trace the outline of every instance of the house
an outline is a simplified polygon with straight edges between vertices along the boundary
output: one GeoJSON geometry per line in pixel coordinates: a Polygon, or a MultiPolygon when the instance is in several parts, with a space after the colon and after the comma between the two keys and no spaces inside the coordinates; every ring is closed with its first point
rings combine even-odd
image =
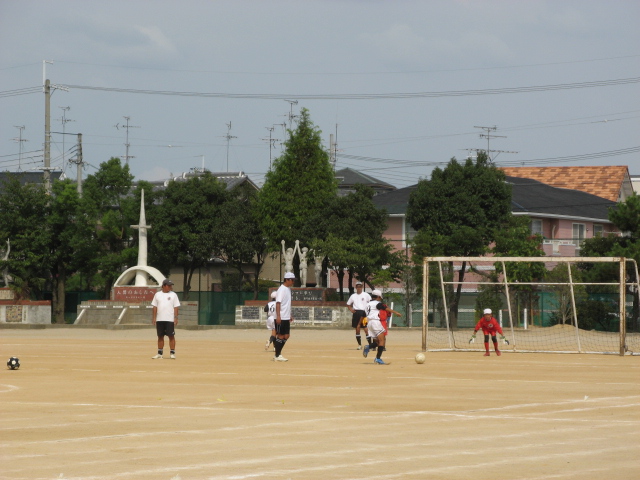
{"type": "Polygon", "coordinates": [[[350,168],[345,168],[335,172],[335,176],[338,181],[338,195],[344,196],[355,191],[355,184],[361,184],[371,187],[374,191],[375,195],[386,193],[396,190],[396,187],[392,185],[377,179],[376,178],[350,168]]]}
{"type": "MultiPolygon", "coordinates": [[[[34,184],[43,184],[44,180],[43,172],[28,171],[12,172],[5,171],[0,173],[0,193],[4,192],[4,184],[11,178],[17,178],[20,182],[21,185],[34,184]]],[[[52,184],[56,180],[64,180],[65,176],[63,171],[50,170],[50,180],[52,184]]]]}

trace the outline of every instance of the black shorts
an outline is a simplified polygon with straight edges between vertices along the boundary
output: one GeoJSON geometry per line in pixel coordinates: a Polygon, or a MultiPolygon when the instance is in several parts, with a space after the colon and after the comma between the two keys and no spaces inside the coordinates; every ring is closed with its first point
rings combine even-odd
{"type": "Polygon", "coordinates": [[[175,336],[175,326],[174,322],[162,321],[157,321],[156,323],[157,337],[171,336],[175,336]]]}
{"type": "Polygon", "coordinates": [[[358,326],[362,318],[364,318],[366,315],[364,311],[365,310],[355,310],[355,311],[352,316],[352,327],[355,328],[358,326]]]}
{"type": "Polygon", "coordinates": [[[275,325],[276,333],[278,335],[289,335],[290,333],[290,320],[282,320],[280,324],[279,325],[276,321],[275,325]]]}

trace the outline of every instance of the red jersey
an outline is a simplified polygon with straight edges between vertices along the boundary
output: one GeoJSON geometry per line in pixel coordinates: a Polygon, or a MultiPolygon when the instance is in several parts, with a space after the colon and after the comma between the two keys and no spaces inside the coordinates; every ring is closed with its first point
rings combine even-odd
{"type": "Polygon", "coordinates": [[[503,335],[503,332],[498,320],[493,317],[492,316],[490,320],[486,320],[483,316],[477,324],[474,329],[474,333],[481,329],[485,335],[490,334],[494,334],[497,332],[503,335]]]}

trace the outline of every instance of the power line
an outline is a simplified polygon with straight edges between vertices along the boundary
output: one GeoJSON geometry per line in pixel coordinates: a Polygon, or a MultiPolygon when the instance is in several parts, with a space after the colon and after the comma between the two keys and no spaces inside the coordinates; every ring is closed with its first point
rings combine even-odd
{"type": "Polygon", "coordinates": [[[292,101],[288,99],[301,100],[366,100],[399,99],[432,98],[471,96],[491,95],[538,92],[600,87],[623,85],[640,83],[640,77],[632,77],[632,78],[560,84],[489,89],[430,92],[389,93],[313,94],[304,95],[288,94],[260,94],[238,93],[210,93],[200,92],[162,91],[155,90],[89,86],[66,84],[64,88],[123,93],[210,98],[259,99],[268,100],[279,100],[292,101]]]}

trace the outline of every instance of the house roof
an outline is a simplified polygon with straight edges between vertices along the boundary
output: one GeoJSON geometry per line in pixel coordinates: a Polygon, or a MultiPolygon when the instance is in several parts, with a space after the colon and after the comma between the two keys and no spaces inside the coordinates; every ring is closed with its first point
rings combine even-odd
{"type": "Polygon", "coordinates": [[[604,198],[614,202],[623,201],[633,193],[633,189],[627,166],[574,166],[572,167],[501,167],[500,169],[508,176],[533,179],[551,186],[581,191],[604,198]]]}
{"type": "Polygon", "coordinates": [[[377,194],[396,190],[396,187],[364,173],[349,168],[345,168],[335,172],[335,176],[338,180],[338,187],[339,191],[347,191],[352,189],[357,184],[362,184],[373,188],[377,194]]]}
{"type": "MultiPolygon", "coordinates": [[[[21,185],[32,184],[43,184],[44,180],[43,172],[37,172],[33,171],[29,172],[24,171],[18,172],[13,172],[5,171],[0,173],[0,191],[4,190],[4,184],[12,175],[19,180],[21,185]]],[[[50,173],[51,182],[65,178],[62,171],[51,170],[50,173]]]]}
{"type": "MultiPolygon", "coordinates": [[[[617,203],[598,196],[575,190],[554,187],[535,180],[507,176],[506,181],[512,185],[512,212],[517,215],[528,215],[534,217],[566,217],[596,220],[608,224],[608,214],[609,208],[614,207],[617,203]]],[[[405,215],[410,195],[418,186],[414,185],[372,197],[373,203],[379,208],[386,208],[388,215],[405,215]]]]}
{"type": "Polygon", "coordinates": [[[535,217],[569,217],[575,219],[586,219],[609,224],[608,214],[610,209],[618,204],[614,201],[608,200],[601,197],[580,191],[553,187],[544,183],[531,179],[507,176],[506,181],[512,185],[512,212],[516,215],[527,215],[535,217]]]}
{"type": "MultiPolygon", "coordinates": [[[[258,190],[257,185],[252,181],[249,178],[243,171],[239,172],[210,172],[212,176],[225,183],[227,190],[231,190],[237,186],[244,184],[250,185],[253,189],[258,190]]],[[[157,188],[163,188],[167,186],[170,181],[182,181],[202,175],[202,172],[185,172],[177,176],[173,176],[166,180],[148,182],[152,184],[157,188]]]]}

